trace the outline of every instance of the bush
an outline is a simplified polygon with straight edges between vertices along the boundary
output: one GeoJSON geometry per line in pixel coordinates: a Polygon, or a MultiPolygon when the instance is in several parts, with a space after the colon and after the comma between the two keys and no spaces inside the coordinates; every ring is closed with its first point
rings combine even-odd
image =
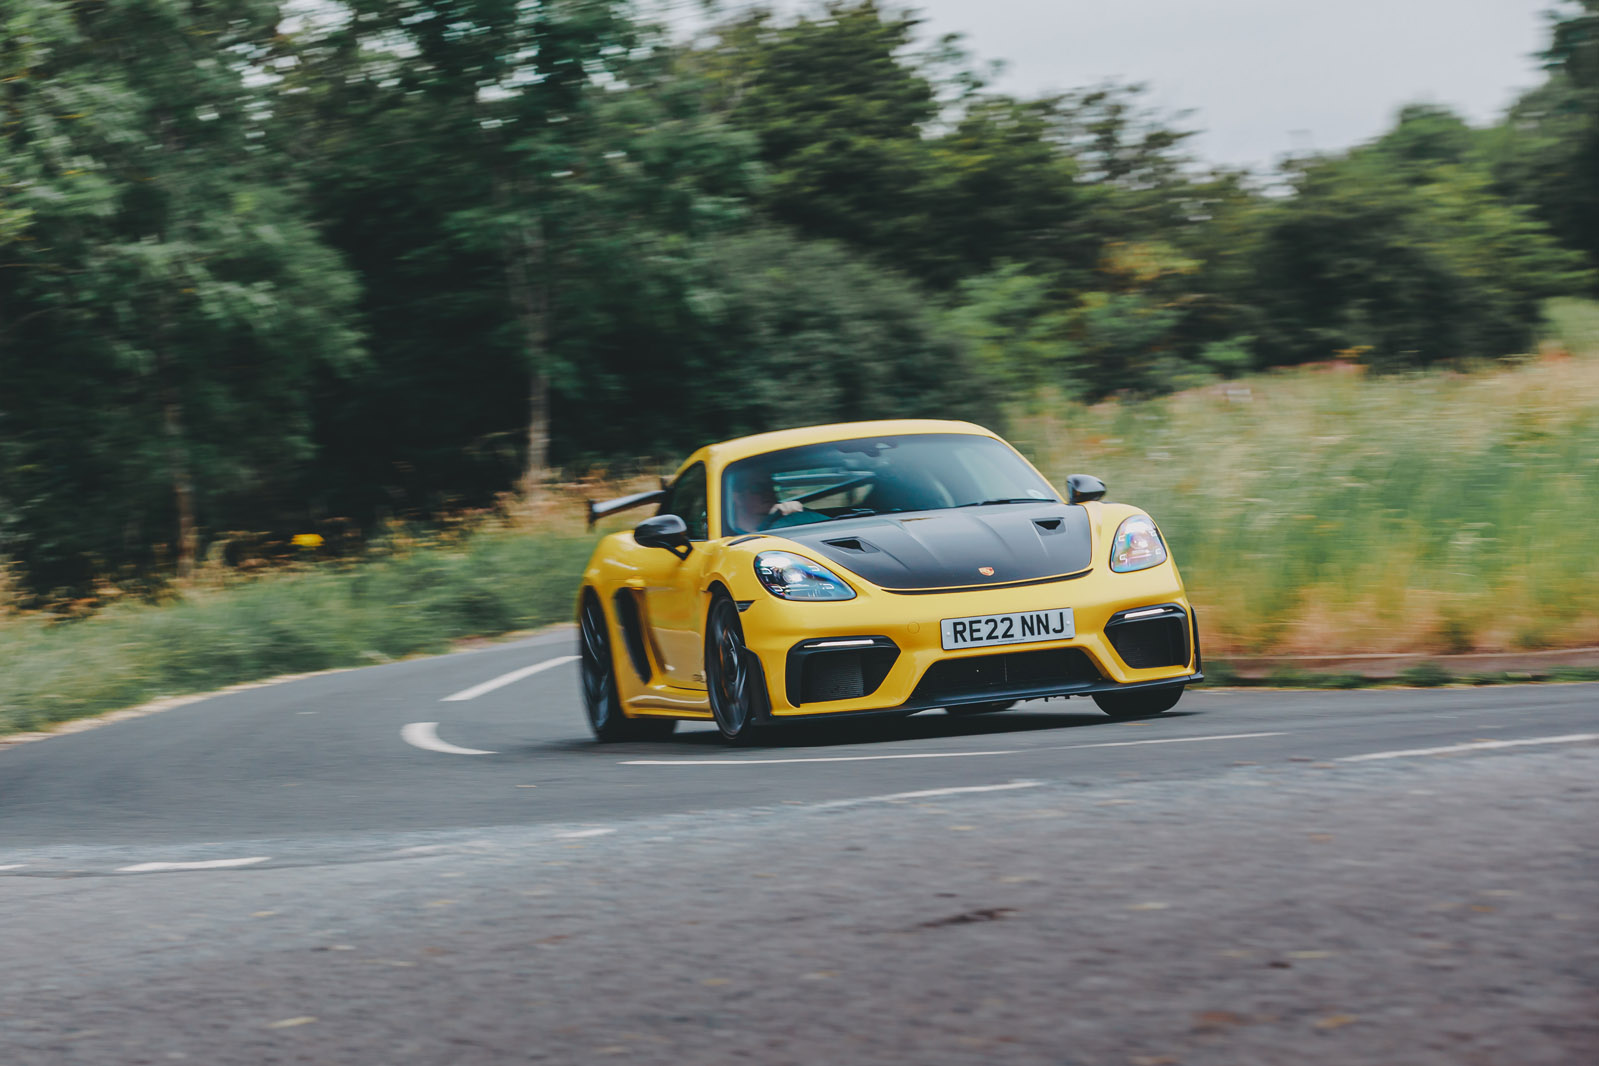
{"type": "Polygon", "coordinates": [[[1399,679],[1403,684],[1414,687],[1438,687],[1449,683],[1456,679],[1447,670],[1435,663],[1425,662],[1402,670],[1399,679]]]}

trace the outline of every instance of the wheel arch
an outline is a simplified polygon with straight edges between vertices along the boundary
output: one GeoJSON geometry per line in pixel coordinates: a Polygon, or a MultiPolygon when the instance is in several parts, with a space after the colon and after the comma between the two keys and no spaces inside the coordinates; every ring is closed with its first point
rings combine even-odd
{"type": "Polygon", "coordinates": [[[726,581],[719,574],[711,578],[706,587],[704,594],[704,607],[707,612],[711,604],[717,596],[724,596],[729,599],[737,602],[726,581]]]}
{"type": "MultiPolygon", "coordinates": [[[[741,642],[743,638],[743,611],[726,583],[718,578],[713,578],[707,585],[704,596],[703,611],[705,630],[701,637],[706,661],[706,681],[708,690],[712,687],[711,651],[711,618],[720,600],[725,600],[733,609],[732,624],[739,629],[741,642]]],[[[746,647],[744,649],[745,660],[761,693],[760,697],[750,711],[752,725],[765,726],[773,721],[771,713],[772,702],[769,677],[760,656],[746,647]]],[[[715,711],[714,695],[709,690],[707,694],[715,711]]],[[[747,734],[734,742],[741,742],[750,738],[747,734]]],[[[733,739],[724,729],[723,736],[733,739]]]]}

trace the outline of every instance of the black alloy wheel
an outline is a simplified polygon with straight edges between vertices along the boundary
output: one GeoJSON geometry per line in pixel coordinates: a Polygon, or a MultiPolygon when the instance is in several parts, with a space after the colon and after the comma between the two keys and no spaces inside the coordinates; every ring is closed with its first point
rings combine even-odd
{"type": "Polygon", "coordinates": [[[1092,693],[1093,700],[1103,712],[1115,719],[1133,719],[1157,716],[1174,707],[1183,694],[1184,686],[1178,685],[1173,687],[1123,692],[1092,693]]]}
{"type": "Polygon", "coordinates": [[[705,645],[705,674],[713,717],[723,737],[731,742],[747,742],[755,735],[769,707],[764,676],[757,658],[745,645],[738,610],[733,601],[724,595],[713,597],[708,616],[705,645]]]}
{"type": "Polygon", "coordinates": [[[590,591],[584,594],[580,616],[579,652],[582,695],[589,723],[596,738],[602,742],[666,738],[675,730],[676,721],[672,719],[628,718],[621,710],[608,626],[598,597],[590,591]]]}

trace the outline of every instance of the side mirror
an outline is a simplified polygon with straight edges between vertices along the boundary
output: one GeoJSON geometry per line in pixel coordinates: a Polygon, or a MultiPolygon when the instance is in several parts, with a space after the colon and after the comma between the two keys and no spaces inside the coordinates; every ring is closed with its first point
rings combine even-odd
{"type": "Polygon", "coordinates": [[[691,549],[686,524],[680,516],[672,514],[661,514],[643,521],[634,529],[634,537],[637,543],[646,547],[664,548],[680,558],[686,558],[691,549]]]}
{"type": "Polygon", "coordinates": [[[1107,488],[1099,478],[1086,474],[1071,474],[1067,479],[1068,501],[1073,504],[1099,500],[1106,494],[1107,488]]]}

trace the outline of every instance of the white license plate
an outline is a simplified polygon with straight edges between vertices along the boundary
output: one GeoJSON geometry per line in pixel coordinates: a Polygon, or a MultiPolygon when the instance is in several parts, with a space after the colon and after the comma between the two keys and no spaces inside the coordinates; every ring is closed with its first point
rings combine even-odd
{"type": "Polygon", "coordinates": [[[942,646],[944,650],[1074,638],[1075,630],[1072,608],[1065,608],[1009,614],[941,620],[942,646]]]}

